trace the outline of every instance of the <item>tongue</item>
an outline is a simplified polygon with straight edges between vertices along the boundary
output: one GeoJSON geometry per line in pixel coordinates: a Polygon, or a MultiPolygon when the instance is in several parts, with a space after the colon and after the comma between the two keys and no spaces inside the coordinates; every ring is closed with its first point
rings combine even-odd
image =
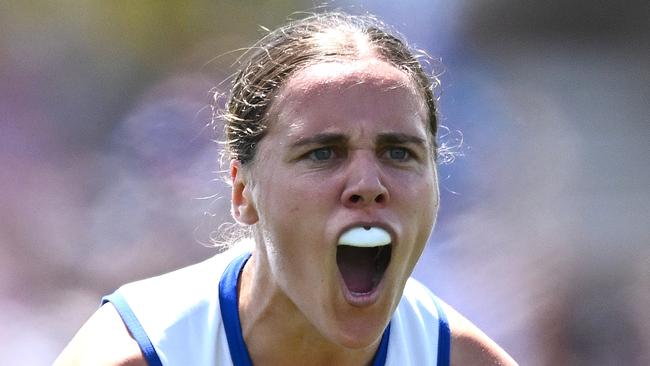
{"type": "Polygon", "coordinates": [[[363,248],[341,245],[337,251],[337,261],[340,272],[349,291],[356,293],[368,293],[375,287],[377,268],[376,259],[379,248],[363,248]]]}

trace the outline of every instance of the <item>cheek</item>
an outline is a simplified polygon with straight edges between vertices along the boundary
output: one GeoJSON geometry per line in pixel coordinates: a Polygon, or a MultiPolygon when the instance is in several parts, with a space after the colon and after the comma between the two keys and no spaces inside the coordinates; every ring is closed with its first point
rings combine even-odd
{"type": "Polygon", "coordinates": [[[282,218],[300,214],[304,209],[306,198],[304,193],[300,187],[294,185],[285,179],[280,182],[276,182],[272,180],[268,180],[260,188],[261,193],[258,198],[258,205],[260,212],[260,217],[262,217],[267,221],[291,221],[282,218]]]}
{"type": "Polygon", "coordinates": [[[422,176],[418,179],[411,179],[410,184],[405,184],[398,187],[391,196],[403,208],[403,212],[407,212],[409,217],[419,223],[418,227],[427,228],[427,231],[435,221],[439,204],[439,199],[437,182],[435,178],[435,173],[430,176],[422,176]],[[406,187],[410,187],[408,190],[406,187]]]}
{"type": "Polygon", "coordinates": [[[322,184],[303,177],[290,176],[280,169],[270,169],[265,172],[264,177],[259,177],[257,189],[256,202],[261,227],[270,235],[269,239],[275,242],[282,242],[293,243],[297,239],[318,231],[318,223],[323,221],[323,215],[326,215],[324,196],[321,191],[322,184]]]}
{"type": "Polygon", "coordinates": [[[428,168],[417,172],[406,172],[393,175],[390,184],[391,188],[391,196],[402,201],[407,201],[415,207],[420,207],[426,205],[430,206],[434,203],[436,207],[438,203],[438,194],[437,175],[428,168]]]}
{"type": "MultiPolygon", "coordinates": [[[[260,198],[260,203],[268,208],[267,212],[275,214],[294,214],[303,213],[312,215],[316,215],[328,206],[333,202],[338,202],[336,195],[336,183],[331,178],[313,175],[296,175],[284,174],[279,170],[273,175],[267,175],[268,177],[260,188],[260,192],[264,192],[264,196],[260,198]]],[[[309,219],[308,215],[300,219],[309,219]]]]}

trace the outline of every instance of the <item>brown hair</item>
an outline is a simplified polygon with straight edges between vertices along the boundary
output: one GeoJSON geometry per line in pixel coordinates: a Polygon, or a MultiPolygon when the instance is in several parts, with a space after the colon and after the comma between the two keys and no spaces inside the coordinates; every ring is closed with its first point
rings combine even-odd
{"type": "Polygon", "coordinates": [[[389,31],[383,23],[369,15],[358,16],[339,12],[330,12],[313,15],[287,24],[271,32],[243,55],[243,66],[234,79],[229,99],[226,106],[225,123],[227,151],[231,159],[239,160],[243,165],[254,159],[257,145],[263,137],[268,125],[266,115],[273,98],[281,87],[296,71],[317,63],[359,58],[361,54],[361,47],[368,49],[379,59],[391,64],[412,78],[428,109],[428,121],[435,152],[438,123],[436,113],[434,89],[438,84],[437,78],[427,75],[414,52],[393,32],[389,31]]]}

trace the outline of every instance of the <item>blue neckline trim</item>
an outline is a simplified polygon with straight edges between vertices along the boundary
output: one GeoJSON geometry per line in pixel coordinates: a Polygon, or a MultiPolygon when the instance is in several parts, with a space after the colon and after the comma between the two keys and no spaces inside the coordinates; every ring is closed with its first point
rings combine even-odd
{"type": "Polygon", "coordinates": [[[389,322],[383,334],[381,339],[379,348],[377,352],[373,361],[372,366],[384,366],[386,362],[387,357],[391,323],[389,322]]]}
{"type": "MultiPolygon", "coordinates": [[[[244,341],[238,309],[238,299],[237,286],[239,277],[243,269],[245,264],[252,254],[246,252],[231,262],[226,269],[219,283],[219,298],[222,318],[225,330],[232,361],[235,366],[252,366],[252,362],[244,341]]],[[[388,350],[388,346],[390,335],[390,322],[382,336],[379,348],[374,358],[372,366],[384,366],[386,361],[388,350]]]]}
{"type": "Polygon", "coordinates": [[[434,297],[434,301],[437,311],[439,320],[438,349],[438,353],[437,366],[450,366],[451,346],[451,333],[447,317],[440,304],[438,299],[434,297]]]}
{"type": "Polygon", "coordinates": [[[238,309],[238,294],[237,289],[238,279],[245,264],[250,257],[250,252],[238,257],[229,264],[221,278],[219,284],[219,300],[221,313],[231,357],[234,366],[252,366],[252,362],[244,341],[238,309]]]}

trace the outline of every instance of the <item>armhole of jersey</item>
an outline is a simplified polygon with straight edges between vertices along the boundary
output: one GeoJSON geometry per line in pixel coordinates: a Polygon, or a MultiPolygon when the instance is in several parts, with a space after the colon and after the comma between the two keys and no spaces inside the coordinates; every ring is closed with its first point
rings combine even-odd
{"type": "Polygon", "coordinates": [[[162,366],[162,363],[153,345],[141,324],[122,295],[117,292],[102,298],[102,305],[109,302],[114,306],[131,335],[137,342],[146,361],[149,366],[162,366]]]}
{"type": "Polygon", "coordinates": [[[439,322],[438,333],[438,353],[437,366],[446,366],[450,365],[451,345],[451,333],[447,317],[438,299],[434,297],[434,301],[438,315],[439,322]]]}

